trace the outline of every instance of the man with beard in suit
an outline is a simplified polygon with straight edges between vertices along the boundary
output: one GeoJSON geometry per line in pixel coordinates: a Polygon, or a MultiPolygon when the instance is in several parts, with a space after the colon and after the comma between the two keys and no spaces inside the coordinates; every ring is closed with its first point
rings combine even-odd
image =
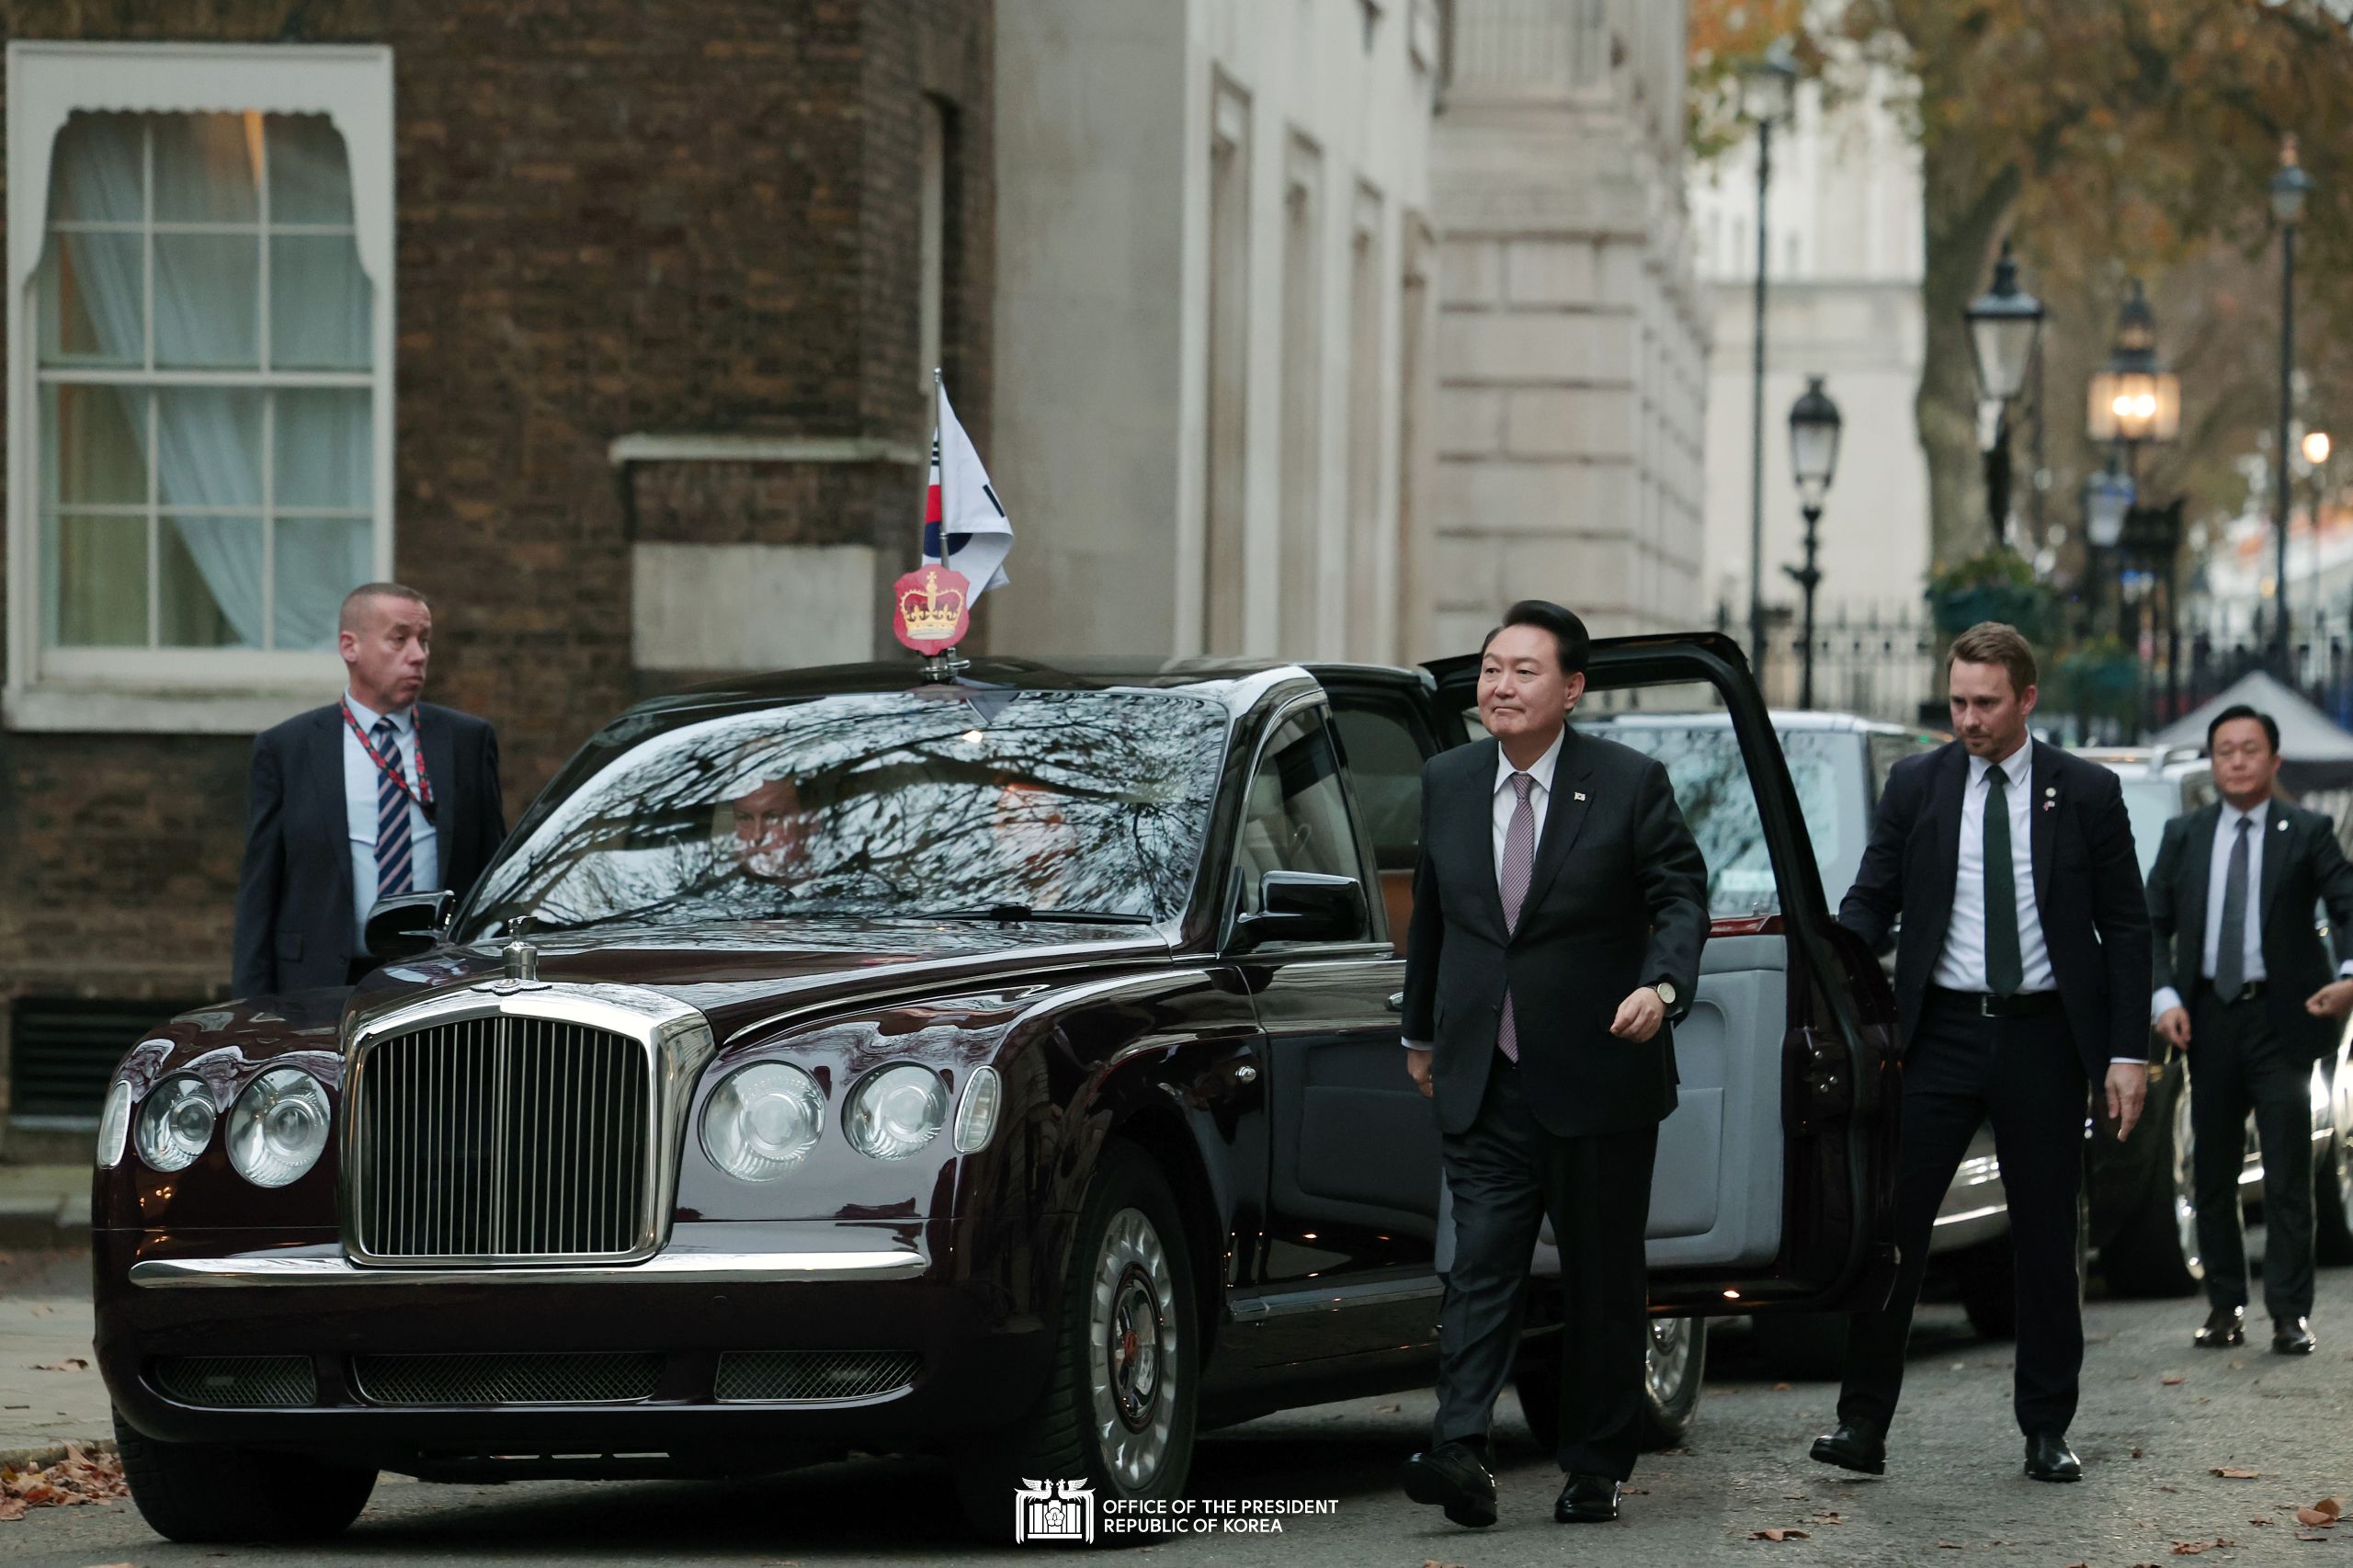
{"type": "Polygon", "coordinates": [[[1477,710],[1492,738],[1440,755],[1424,767],[1421,837],[1403,1003],[1408,1072],[1436,1106],[1458,1243],[1443,1304],[1435,1441],[1404,1467],[1406,1494],[1464,1526],[1492,1525],[1497,1515],[1485,1444],[1493,1406],[1513,1367],[1534,1244],[1549,1212],[1563,1263],[1559,1466],[1568,1476],[1553,1514],[1563,1523],[1614,1520],[1637,1452],[1647,1347],[1645,1235],[1659,1124],[1677,1104],[1671,1023],[1689,1008],[1708,924],[1704,866],[1661,763],[1630,747],[1573,732],[1565,722],[1585,690],[1589,639],[1582,621],[1560,606],[1534,599],[1515,605],[1483,649],[1477,710]]]}
{"type": "Polygon", "coordinates": [[[2217,715],[2208,728],[2208,747],[2221,800],[2167,823],[2146,892],[2155,940],[2154,1025],[2169,1042],[2188,1052],[2197,1230],[2211,1312],[2193,1342],[2201,1348],[2242,1346],[2248,1282],[2237,1195],[2246,1119],[2255,1117],[2264,1173],[2264,1290],[2276,1354],[2311,1354],[2314,1230],[2309,1084],[2313,1062],[2336,1046],[2337,1020],[2353,1000],[2353,873],[2327,816],[2279,801],[2273,791],[2281,764],[2277,722],[2251,707],[2237,704],[2217,715]],[[2342,962],[2334,976],[2310,915],[2317,901],[2327,906],[2342,962]]]}
{"type": "Polygon", "coordinates": [[[1947,662],[1954,742],[1893,766],[1855,883],[1841,904],[1839,920],[1880,951],[1894,941],[1904,1096],[1893,1223],[1901,1264],[1887,1303],[1851,1318],[1836,1430],[1813,1442],[1814,1460],[1868,1473],[1884,1473],[1886,1435],[1899,1399],[1913,1312],[1938,1207],[1978,1126],[1990,1119],[2008,1205],[2018,1319],[2013,1411],[2025,1437],[2025,1474],[2043,1482],[2076,1482],[2082,1470],[2064,1437],[2076,1406],[2083,1344],[2077,1243],[2087,1083],[2101,1083],[2116,1137],[2128,1135],[2145,1098],[2149,925],[2121,784],[2113,771],[2033,739],[2027,727],[2038,696],[2033,651],[2015,628],[1987,621],[1954,642],[1947,662]]]}
{"type": "Polygon", "coordinates": [[[357,587],[344,599],[337,642],[348,682],[342,700],[290,719],[256,738],[250,784],[249,824],[235,916],[233,984],[238,996],[351,984],[374,965],[364,942],[367,916],[380,899],[447,888],[463,899],[506,835],[495,736],[488,722],[419,699],[430,657],[433,617],[422,595],[394,583],[357,587]]]}

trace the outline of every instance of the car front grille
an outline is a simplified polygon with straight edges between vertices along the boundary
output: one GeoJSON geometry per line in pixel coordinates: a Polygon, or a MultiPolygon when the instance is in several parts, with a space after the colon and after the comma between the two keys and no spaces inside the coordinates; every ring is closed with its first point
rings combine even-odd
{"type": "Polygon", "coordinates": [[[664,1360],[659,1355],[629,1353],[362,1355],[351,1363],[353,1386],[362,1398],[378,1404],[442,1405],[530,1403],[605,1403],[643,1401],[654,1393],[664,1360]]]}
{"type": "Polygon", "coordinates": [[[716,1397],[722,1402],[819,1402],[865,1399],[900,1392],[912,1386],[921,1368],[921,1356],[912,1351],[827,1351],[801,1352],[729,1353],[721,1358],[715,1390],[716,1397]]]}
{"type": "Polygon", "coordinates": [[[151,1369],[151,1381],[165,1395],[183,1404],[216,1407],[304,1406],[317,1403],[316,1375],[311,1358],[297,1356],[261,1356],[257,1357],[171,1357],[157,1358],[151,1369]]]}
{"type": "Polygon", "coordinates": [[[435,1024],[374,1042],[356,1078],[347,1164],[353,1242],[365,1261],[569,1261],[624,1257],[644,1251],[655,1229],[651,1066],[646,1046],[623,1033],[547,1018],[497,1015],[435,1024]]]}

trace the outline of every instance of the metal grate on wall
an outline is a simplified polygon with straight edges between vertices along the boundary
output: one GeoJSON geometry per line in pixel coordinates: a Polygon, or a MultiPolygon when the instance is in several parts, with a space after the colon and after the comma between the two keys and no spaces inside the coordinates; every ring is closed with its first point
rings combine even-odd
{"type": "Polygon", "coordinates": [[[27,997],[12,1003],[10,1021],[10,1114],[12,1118],[97,1123],[113,1072],[127,1051],[172,1015],[204,1005],[199,1001],[139,1001],[27,997]]]}
{"type": "Polygon", "coordinates": [[[150,1375],[155,1388],[178,1403],[196,1406],[228,1407],[303,1406],[317,1403],[314,1365],[307,1356],[270,1356],[263,1357],[169,1357],[156,1359],[150,1375]]]}
{"type": "Polygon", "coordinates": [[[899,1392],[912,1386],[922,1367],[918,1353],[900,1351],[827,1351],[805,1352],[731,1353],[722,1357],[714,1392],[723,1402],[819,1402],[865,1399],[899,1392]]]}

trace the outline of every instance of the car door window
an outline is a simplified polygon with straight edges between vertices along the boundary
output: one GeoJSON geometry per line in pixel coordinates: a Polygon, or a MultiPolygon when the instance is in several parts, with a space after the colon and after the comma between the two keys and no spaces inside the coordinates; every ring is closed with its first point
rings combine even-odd
{"type": "MultiPolygon", "coordinates": [[[[1237,849],[1241,908],[1245,914],[1259,913],[1263,875],[1274,869],[1365,878],[1333,741],[1319,711],[1307,710],[1281,720],[1263,748],[1249,787],[1237,849]]],[[[1370,934],[1359,929],[1358,939],[1370,934]]]]}
{"type": "Polygon", "coordinates": [[[1387,696],[1335,693],[1332,722],[1359,811],[1363,814],[1392,944],[1402,956],[1411,913],[1413,875],[1418,858],[1423,764],[1439,747],[1421,712],[1407,704],[1387,696]]]}

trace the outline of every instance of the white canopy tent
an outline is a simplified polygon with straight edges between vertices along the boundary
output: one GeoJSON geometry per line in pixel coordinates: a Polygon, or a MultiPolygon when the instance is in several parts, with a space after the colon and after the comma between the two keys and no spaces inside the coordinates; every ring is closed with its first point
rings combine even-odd
{"type": "Polygon", "coordinates": [[[2151,737],[2154,744],[2203,748],[2208,726],[2215,715],[2234,705],[2245,704],[2270,716],[2279,724],[2282,757],[2281,783],[2300,795],[2353,787],[2353,736],[2298,693],[2266,672],[2256,671],[2247,674],[2214,698],[2151,737]]]}

